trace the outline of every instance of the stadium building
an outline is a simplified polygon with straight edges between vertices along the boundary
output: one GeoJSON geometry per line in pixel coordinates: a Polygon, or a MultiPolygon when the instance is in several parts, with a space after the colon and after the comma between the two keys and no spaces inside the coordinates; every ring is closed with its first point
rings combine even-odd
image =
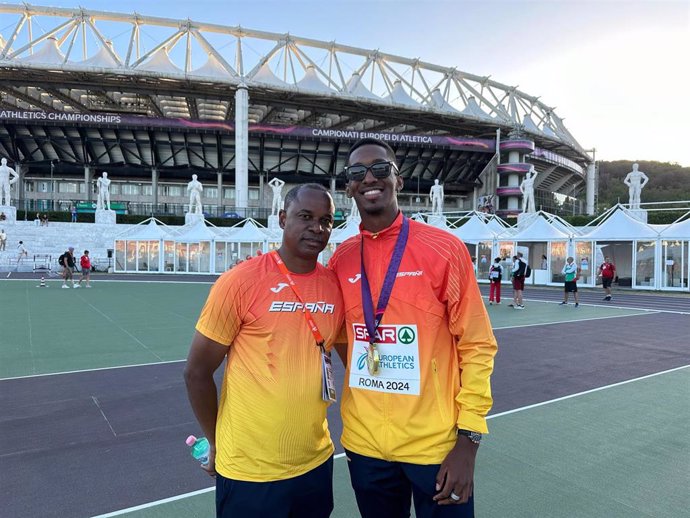
{"type": "Polygon", "coordinates": [[[372,136],[386,140],[395,149],[405,183],[400,199],[403,210],[413,213],[428,210],[429,189],[437,178],[445,187],[445,211],[488,210],[508,217],[521,211],[520,182],[532,165],[538,173],[535,185],[536,208],[557,214],[594,213],[596,184],[593,159],[570,133],[554,110],[534,96],[487,78],[414,59],[329,42],[208,23],[87,10],[1,4],[0,9],[0,153],[21,176],[13,197],[19,210],[90,210],[95,199],[95,178],[107,171],[114,209],[132,214],[184,214],[188,201],[186,186],[193,172],[204,185],[203,204],[207,215],[264,218],[270,210],[272,192],[264,185],[276,176],[289,185],[313,180],[332,188],[338,210],[347,214],[351,205],[345,198],[343,168],[350,144],[361,137],[372,136]]]}

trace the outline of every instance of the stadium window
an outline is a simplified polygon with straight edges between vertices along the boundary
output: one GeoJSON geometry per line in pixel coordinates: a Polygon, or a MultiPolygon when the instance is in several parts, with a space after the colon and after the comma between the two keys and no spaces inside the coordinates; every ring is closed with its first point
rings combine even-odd
{"type": "Polygon", "coordinates": [[[35,188],[35,183],[32,181],[25,181],[24,188],[26,193],[27,192],[34,192],[35,188]]]}
{"type": "MultiPolygon", "coordinates": [[[[112,182],[109,189],[110,193],[111,194],[120,194],[121,189],[121,185],[113,182],[113,184],[112,182]]],[[[95,192],[98,192],[97,188],[95,192]]]]}
{"type": "Polygon", "coordinates": [[[205,198],[216,199],[218,195],[218,191],[217,187],[206,187],[205,189],[204,187],[203,195],[205,198]]]}
{"type": "Polygon", "coordinates": [[[76,183],[72,182],[59,182],[57,191],[61,193],[77,193],[78,191],[78,186],[76,183]]]}
{"type": "Polygon", "coordinates": [[[226,199],[230,199],[234,200],[235,198],[235,188],[233,187],[223,188],[223,197],[226,199]]]}
{"type": "Polygon", "coordinates": [[[145,195],[150,196],[153,194],[153,190],[152,185],[148,184],[142,186],[142,194],[145,195]]]}
{"type": "Polygon", "coordinates": [[[182,188],[181,186],[175,185],[168,185],[167,188],[168,192],[168,196],[177,197],[181,196],[183,195],[182,188]]]}
{"type": "Polygon", "coordinates": [[[124,195],[138,195],[140,194],[140,190],[139,185],[135,184],[126,183],[121,186],[121,193],[124,195]]]}
{"type": "Polygon", "coordinates": [[[248,194],[249,200],[250,200],[254,201],[259,200],[259,190],[255,188],[250,188],[248,194]]]}

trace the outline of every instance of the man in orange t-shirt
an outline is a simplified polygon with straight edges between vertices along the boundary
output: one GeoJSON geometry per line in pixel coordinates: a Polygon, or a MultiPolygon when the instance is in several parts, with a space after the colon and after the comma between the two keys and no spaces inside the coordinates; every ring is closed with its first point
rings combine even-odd
{"type": "Polygon", "coordinates": [[[492,405],[489,380],[497,347],[465,244],[445,230],[407,219],[398,209],[397,194],[403,187],[394,152],[385,142],[365,138],[352,145],[347,165],[347,195],[355,199],[361,216],[360,234],[338,246],[328,266],[337,274],[346,308],[347,352],[338,344],[338,350],[347,365],[342,403],[343,433],[341,441],[348,456],[348,468],[362,518],[409,517],[412,498],[417,518],[473,516],[473,480],[475,456],[483,433],[487,432],[485,417],[492,405]]]}
{"type": "Polygon", "coordinates": [[[208,464],[201,467],[216,478],[216,508],[218,517],[287,516],[327,518],[333,509],[332,476],[334,447],[329,434],[325,412],[333,395],[324,389],[330,358],[330,350],[343,325],[344,311],[336,276],[316,261],[328,242],[334,219],[334,204],[328,191],[318,184],[303,184],[291,190],[285,198],[285,208],[279,212],[279,223],[284,233],[279,250],[246,261],[222,275],[213,287],[199,319],[185,369],[185,376],[190,402],[201,427],[211,446],[208,464]],[[219,404],[213,374],[227,357],[219,404]]]}

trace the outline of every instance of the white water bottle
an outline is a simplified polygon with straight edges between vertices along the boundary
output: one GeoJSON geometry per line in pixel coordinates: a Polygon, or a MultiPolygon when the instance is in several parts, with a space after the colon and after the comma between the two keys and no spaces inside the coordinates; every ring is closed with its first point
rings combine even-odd
{"type": "Polygon", "coordinates": [[[209,461],[210,445],[207,439],[204,437],[197,439],[194,435],[190,435],[186,440],[186,444],[191,448],[191,455],[202,464],[208,464],[209,461]]]}

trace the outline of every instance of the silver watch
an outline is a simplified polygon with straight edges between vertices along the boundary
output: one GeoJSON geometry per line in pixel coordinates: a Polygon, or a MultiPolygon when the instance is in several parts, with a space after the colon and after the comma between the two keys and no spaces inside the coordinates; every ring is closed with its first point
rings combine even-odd
{"type": "Polygon", "coordinates": [[[479,445],[482,439],[482,434],[478,432],[471,431],[462,429],[458,429],[457,431],[457,435],[460,435],[465,436],[469,438],[472,443],[479,445]]]}

